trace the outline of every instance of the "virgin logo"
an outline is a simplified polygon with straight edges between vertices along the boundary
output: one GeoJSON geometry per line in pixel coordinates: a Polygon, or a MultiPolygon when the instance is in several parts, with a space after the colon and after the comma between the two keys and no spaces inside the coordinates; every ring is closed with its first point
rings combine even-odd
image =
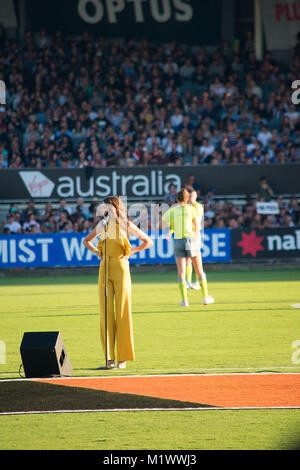
{"type": "Polygon", "coordinates": [[[39,171],[20,171],[19,174],[29,193],[31,197],[50,197],[52,193],[54,187],[54,183],[47,177],[39,171]]]}

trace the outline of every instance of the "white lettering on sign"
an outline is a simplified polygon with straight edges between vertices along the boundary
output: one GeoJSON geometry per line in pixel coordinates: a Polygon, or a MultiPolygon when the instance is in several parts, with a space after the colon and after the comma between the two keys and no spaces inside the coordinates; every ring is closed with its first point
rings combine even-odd
{"type": "Polygon", "coordinates": [[[82,242],[83,238],[81,240],[77,239],[79,238],[73,237],[69,239],[65,237],[64,236],[61,240],[66,260],[69,261],[75,260],[80,261],[84,260],[89,261],[93,258],[91,257],[97,257],[97,255],[96,255],[89,250],[86,249],[82,242]]]}
{"type": "Polygon", "coordinates": [[[48,251],[48,244],[49,244],[53,243],[53,239],[49,238],[38,238],[36,241],[36,243],[41,245],[41,256],[42,262],[48,262],[49,258],[48,251]]]}
{"type": "Polygon", "coordinates": [[[300,80],[294,80],[292,83],[292,88],[296,90],[292,93],[291,100],[294,105],[298,105],[300,102],[299,93],[300,95],[300,80]]]}
{"type": "Polygon", "coordinates": [[[85,249],[84,245],[81,242],[80,244],[77,238],[72,238],[69,240],[66,238],[62,238],[62,240],[61,240],[65,254],[67,260],[70,261],[73,259],[74,255],[77,260],[82,260],[84,255],[85,249]]]}
{"type": "Polygon", "coordinates": [[[131,12],[135,23],[144,23],[146,18],[145,11],[145,7],[149,6],[150,14],[153,20],[159,23],[165,23],[170,20],[174,19],[179,22],[189,22],[193,17],[193,9],[190,4],[190,0],[79,0],[77,6],[78,13],[82,20],[90,24],[96,24],[101,22],[105,17],[110,24],[117,24],[122,13],[126,8],[131,7],[131,12]]]}
{"type": "Polygon", "coordinates": [[[226,237],[225,233],[215,233],[213,234],[212,235],[212,253],[213,257],[226,257],[226,237]]]}
{"type": "Polygon", "coordinates": [[[22,239],[19,243],[19,249],[25,253],[25,256],[24,254],[20,254],[19,256],[19,260],[24,263],[32,263],[36,258],[34,251],[29,248],[29,246],[33,247],[35,244],[33,239],[29,238],[25,239],[22,239]]]}
{"type": "Polygon", "coordinates": [[[95,24],[101,21],[104,15],[104,9],[101,1],[97,0],[80,0],[78,3],[77,7],[79,15],[84,21],[91,24],[95,24]],[[88,4],[92,5],[94,9],[94,13],[92,14],[88,13],[87,8],[88,4]]]}
{"type": "Polygon", "coordinates": [[[113,170],[110,175],[104,175],[88,178],[88,184],[83,176],[59,176],[55,182],[52,181],[40,171],[19,171],[19,174],[27,190],[31,197],[42,197],[49,198],[56,191],[58,197],[65,198],[79,197],[88,198],[96,196],[105,197],[111,194],[117,194],[120,196],[126,196],[131,193],[134,197],[153,196],[164,196],[168,191],[168,187],[172,183],[176,186],[176,190],[179,191],[181,187],[181,179],[179,175],[172,173],[165,174],[160,170],[151,170],[148,175],[140,174],[119,174],[117,170],[113,170]]]}
{"type": "Polygon", "coordinates": [[[282,235],[282,236],[277,234],[273,235],[269,235],[265,238],[267,238],[268,251],[281,251],[300,250],[300,230],[295,230],[294,234],[286,234],[282,235]]]}
{"type": "Polygon", "coordinates": [[[178,192],[181,187],[181,179],[178,175],[171,173],[164,175],[161,170],[152,170],[149,175],[137,174],[132,174],[120,175],[115,169],[110,176],[101,175],[95,178],[90,177],[87,189],[83,190],[81,182],[82,180],[80,176],[73,177],[69,176],[62,176],[58,178],[57,193],[59,197],[67,198],[79,196],[82,197],[92,197],[94,196],[105,197],[111,194],[117,194],[120,196],[126,196],[131,192],[133,196],[137,197],[148,196],[162,196],[168,192],[168,187],[172,182],[176,187],[178,192]]]}
{"type": "Polygon", "coordinates": [[[29,238],[24,238],[12,239],[8,241],[4,239],[0,241],[0,263],[4,265],[10,263],[15,263],[19,261],[23,263],[29,264],[35,261],[36,258],[41,259],[42,262],[49,262],[49,244],[55,243],[54,242],[53,238],[38,238],[36,239],[27,237],[29,238]],[[32,251],[38,246],[40,246],[40,251],[32,251]]]}
{"type": "Polygon", "coordinates": [[[203,239],[202,248],[202,256],[204,259],[211,256],[215,258],[226,258],[228,255],[227,251],[228,249],[226,238],[226,233],[213,233],[209,234],[204,232],[202,239],[203,239]]]}

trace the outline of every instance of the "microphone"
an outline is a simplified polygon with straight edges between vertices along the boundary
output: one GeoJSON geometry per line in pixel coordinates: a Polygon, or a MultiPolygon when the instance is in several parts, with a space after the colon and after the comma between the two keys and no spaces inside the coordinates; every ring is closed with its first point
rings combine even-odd
{"type": "Polygon", "coordinates": [[[107,227],[109,220],[110,217],[108,213],[106,213],[103,218],[102,221],[103,226],[106,227],[107,227]]]}

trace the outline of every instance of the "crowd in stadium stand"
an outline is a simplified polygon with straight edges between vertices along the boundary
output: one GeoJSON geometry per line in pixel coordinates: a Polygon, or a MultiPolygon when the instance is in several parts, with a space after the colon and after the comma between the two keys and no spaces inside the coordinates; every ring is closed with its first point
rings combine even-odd
{"type": "MultiPolygon", "coordinates": [[[[5,234],[24,233],[55,233],[88,232],[92,230],[99,219],[97,211],[100,201],[96,198],[89,204],[85,203],[81,197],[72,207],[65,199],[61,199],[59,205],[48,202],[44,206],[42,210],[37,208],[34,200],[30,200],[22,211],[16,203],[11,204],[6,218],[2,224],[1,232],[5,234]]],[[[278,203],[279,213],[275,215],[261,215],[257,213],[256,202],[270,200],[264,189],[258,189],[256,199],[250,198],[241,206],[215,198],[214,189],[210,188],[207,194],[198,200],[204,202],[204,228],[223,228],[260,229],[276,227],[300,227],[300,204],[295,196],[286,201],[281,195],[277,196],[273,195],[272,200],[278,203]]],[[[148,207],[148,230],[154,230],[161,227],[159,223],[161,219],[155,217],[156,211],[151,212],[151,207],[148,207]]],[[[174,204],[176,191],[171,187],[164,200],[160,201],[161,208],[163,203],[170,205],[174,204]]],[[[187,189],[191,188],[186,184],[187,189]]],[[[145,220],[140,223],[145,224],[145,220]]]]}
{"type": "Polygon", "coordinates": [[[43,29],[37,35],[28,29],[24,41],[7,38],[4,28],[0,28],[0,78],[5,81],[7,88],[7,105],[0,107],[0,168],[72,168],[122,166],[225,164],[248,164],[300,162],[300,112],[291,100],[291,83],[300,77],[300,56],[296,49],[290,66],[279,65],[268,51],[261,62],[256,60],[250,40],[237,51],[225,41],[213,52],[204,47],[193,48],[173,42],[166,44],[155,44],[145,40],[110,40],[100,37],[92,38],[87,31],[79,37],[67,37],[59,30],[52,37],[43,29]]]}
{"type": "MultiPolygon", "coordinates": [[[[236,50],[225,42],[212,52],[204,47],[193,48],[173,42],[166,44],[155,44],[145,40],[109,40],[100,36],[93,39],[87,31],[78,37],[67,37],[59,30],[51,37],[43,28],[38,35],[29,30],[23,42],[8,38],[4,29],[0,26],[0,79],[5,81],[7,89],[7,104],[0,107],[0,169],[41,168],[98,168],[118,166],[124,167],[158,165],[281,164],[300,161],[300,113],[291,100],[291,83],[300,77],[300,54],[297,48],[290,64],[285,66],[276,62],[268,51],[261,62],[256,60],[251,37],[236,50]]],[[[32,200],[24,211],[13,203],[1,228],[2,233],[89,232],[95,224],[97,200],[87,205],[80,199],[72,210],[65,200],[57,207],[48,202],[42,210],[37,210],[32,200]]],[[[296,197],[284,202],[281,196],[272,194],[272,199],[278,202],[280,210],[278,215],[262,216],[257,214],[255,200],[249,199],[242,207],[216,199],[212,188],[205,197],[205,227],[255,228],[300,226],[299,205],[296,197]]],[[[174,203],[172,188],[164,201],[174,203]]],[[[268,200],[268,194],[257,194],[257,200],[268,200]]]]}

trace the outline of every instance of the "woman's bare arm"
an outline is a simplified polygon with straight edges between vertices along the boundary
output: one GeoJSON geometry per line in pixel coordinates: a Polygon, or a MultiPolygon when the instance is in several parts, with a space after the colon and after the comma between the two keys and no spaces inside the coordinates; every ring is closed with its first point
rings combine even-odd
{"type": "Polygon", "coordinates": [[[151,238],[144,232],[138,228],[135,224],[131,223],[130,222],[128,229],[129,234],[131,234],[135,236],[140,240],[143,242],[138,246],[133,248],[131,252],[131,254],[133,254],[144,250],[153,246],[153,242],[151,238]]]}
{"type": "Polygon", "coordinates": [[[83,240],[83,245],[88,249],[95,254],[99,256],[99,252],[97,248],[92,244],[92,242],[101,232],[101,224],[98,224],[83,240]]]}

